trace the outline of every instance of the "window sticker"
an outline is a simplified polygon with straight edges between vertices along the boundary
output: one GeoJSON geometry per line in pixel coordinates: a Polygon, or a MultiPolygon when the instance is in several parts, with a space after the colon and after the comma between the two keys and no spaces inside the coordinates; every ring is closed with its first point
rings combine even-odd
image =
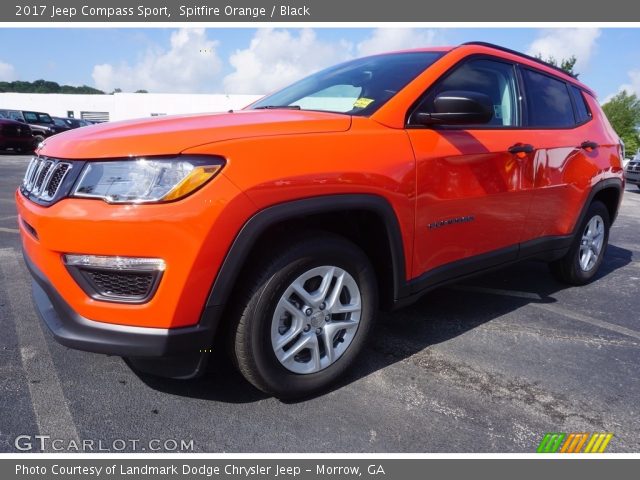
{"type": "Polygon", "coordinates": [[[362,97],[355,101],[354,105],[354,108],[365,108],[375,101],[372,99],[362,97]]]}

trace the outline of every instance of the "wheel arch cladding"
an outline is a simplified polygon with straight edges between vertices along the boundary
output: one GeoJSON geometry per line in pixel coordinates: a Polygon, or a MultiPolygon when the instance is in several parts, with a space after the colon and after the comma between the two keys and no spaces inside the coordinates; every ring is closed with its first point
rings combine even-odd
{"type": "Polygon", "coordinates": [[[609,183],[602,185],[602,187],[596,190],[590,203],[594,201],[600,201],[606,206],[609,213],[610,223],[613,224],[618,212],[619,205],[622,198],[622,185],[618,182],[609,182],[609,183]]]}
{"type": "Polygon", "coordinates": [[[245,223],[232,243],[218,274],[211,287],[206,307],[219,307],[225,305],[232,292],[239,276],[253,254],[260,253],[260,249],[268,249],[275,239],[291,231],[288,227],[295,223],[297,231],[323,230],[344,236],[363,249],[372,261],[380,288],[382,306],[389,308],[397,299],[405,294],[405,256],[399,222],[393,209],[387,200],[377,195],[361,194],[337,194],[292,201],[268,207],[258,212],[245,223]],[[330,216],[332,222],[324,221],[330,216]]]}

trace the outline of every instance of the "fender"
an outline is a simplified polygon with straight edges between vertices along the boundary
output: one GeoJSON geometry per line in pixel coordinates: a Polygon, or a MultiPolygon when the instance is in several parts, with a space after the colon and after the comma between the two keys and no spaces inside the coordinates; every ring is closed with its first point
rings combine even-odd
{"type": "Polygon", "coordinates": [[[615,211],[610,220],[612,225],[616,219],[619,208],[622,201],[624,186],[624,181],[620,178],[607,178],[596,183],[592,188],[585,202],[582,207],[580,214],[578,217],[573,229],[572,236],[577,234],[577,231],[587,213],[589,206],[599,192],[608,188],[615,188],[618,192],[618,204],[615,211]]]}
{"type": "Polygon", "coordinates": [[[356,210],[369,211],[376,214],[384,223],[390,248],[393,273],[394,302],[406,295],[405,256],[400,227],[397,217],[390,203],[382,197],[370,194],[337,194],[292,201],[268,207],[258,212],[245,223],[234,240],[212,285],[201,321],[210,324],[216,325],[243,266],[260,235],[270,227],[287,220],[310,215],[337,211],[356,210]]]}

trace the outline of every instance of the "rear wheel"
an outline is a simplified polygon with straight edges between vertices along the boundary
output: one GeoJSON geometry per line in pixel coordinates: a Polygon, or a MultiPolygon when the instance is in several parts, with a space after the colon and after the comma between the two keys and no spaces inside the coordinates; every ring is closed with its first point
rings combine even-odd
{"type": "Polygon", "coordinates": [[[602,202],[596,201],[591,204],[583,221],[578,229],[578,233],[566,255],[560,259],[550,264],[551,272],[561,281],[574,285],[583,285],[591,281],[596,274],[603,260],[608,242],[610,223],[609,211],[602,202]]]}
{"type": "Polygon", "coordinates": [[[235,322],[230,333],[230,350],[236,365],[248,381],[261,390],[282,398],[305,396],[326,388],[346,370],[361,350],[372,324],[377,308],[377,289],[373,268],[365,254],[356,246],[343,238],[323,233],[295,242],[255,269],[249,276],[251,283],[244,296],[238,303],[235,322]]]}

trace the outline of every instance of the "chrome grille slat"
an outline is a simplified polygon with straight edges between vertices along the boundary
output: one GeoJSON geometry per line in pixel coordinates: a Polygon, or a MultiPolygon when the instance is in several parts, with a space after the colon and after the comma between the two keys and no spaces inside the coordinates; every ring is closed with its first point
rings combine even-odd
{"type": "Polygon", "coordinates": [[[22,183],[22,192],[27,195],[32,199],[37,199],[45,201],[50,201],[55,197],[65,178],[72,167],[71,163],[53,159],[34,157],[29,164],[22,183]]]}
{"type": "Polygon", "coordinates": [[[30,190],[33,188],[33,184],[39,167],[42,162],[41,158],[35,157],[32,160],[28,169],[26,177],[25,176],[26,183],[25,185],[26,189],[30,190]]]}
{"type": "Polygon", "coordinates": [[[34,158],[32,158],[25,173],[25,175],[22,184],[25,188],[28,184],[36,162],[34,158]]]}
{"type": "Polygon", "coordinates": [[[33,189],[37,188],[37,183],[43,170],[45,165],[45,161],[40,161],[37,168],[36,172],[33,178],[33,182],[32,187],[33,189]]]}
{"type": "Polygon", "coordinates": [[[35,194],[38,195],[42,192],[42,187],[53,164],[53,161],[47,160],[42,163],[37,176],[34,191],[35,194]]]}

